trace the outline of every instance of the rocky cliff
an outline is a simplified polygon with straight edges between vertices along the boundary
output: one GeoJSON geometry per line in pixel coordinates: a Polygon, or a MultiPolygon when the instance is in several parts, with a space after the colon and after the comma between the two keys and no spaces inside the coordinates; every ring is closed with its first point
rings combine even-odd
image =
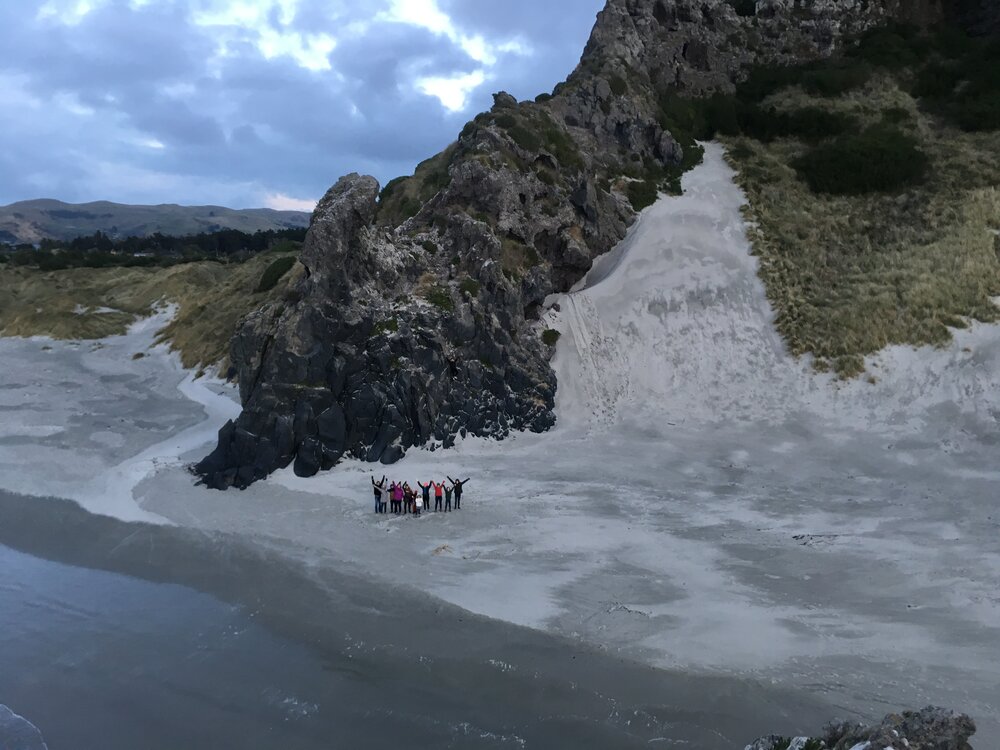
{"type": "Polygon", "coordinates": [[[232,357],[244,408],[239,420],[222,428],[217,449],[195,468],[212,487],[244,486],[293,461],[297,474],[309,476],[347,456],[392,463],[413,446],[449,447],[459,434],[503,438],[512,430],[545,430],[554,423],[555,380],[548,363],[554,341],[542,331],[537,318],[550,295],[568,290],[587,273],[594,259],[619,242],[636,215],[639,181],[667,184],[697,159],[697,146],[674,127],[668,105],[675,98],[730,90],[752,64],[792,63],[832,54],[842,39],[892,19],[927,24],[942,18],[936,0],[761,0],[757,3],[715,0],[610,0],[600,15],[579,67],[551,95],[521,104],[505,93],[496,96],[494,108],[468,123],[453,146],[419,166],[414,175],[381,188],[372,177],[342,177],[317,206],[301,259],[307,273],[286,295],[243,320],[232,342],[232,357]]]}
{"type": "Polygon", "coordinates": [[[821,737],[808,738],[804,737],[790,738],[775,736],[762,738],[747,746],[744,750],[972,750],[969,740],[976,732],[976,726],[969,716],[937,707],[928,707],[919,711],[910,711],[886,716],[880,724],[869,726],[848,722],[834,722],[825,727],[821,737]]]}

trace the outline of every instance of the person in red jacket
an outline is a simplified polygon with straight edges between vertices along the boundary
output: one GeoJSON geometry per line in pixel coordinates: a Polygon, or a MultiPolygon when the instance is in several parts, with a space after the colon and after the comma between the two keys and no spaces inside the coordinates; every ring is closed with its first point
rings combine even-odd
{"type": "Polygon", "coordinates": [[[444,486],[443,482],[433,482],[435,501],[435,512],[439,512],[442,511],[443,498],[444,486]]]}

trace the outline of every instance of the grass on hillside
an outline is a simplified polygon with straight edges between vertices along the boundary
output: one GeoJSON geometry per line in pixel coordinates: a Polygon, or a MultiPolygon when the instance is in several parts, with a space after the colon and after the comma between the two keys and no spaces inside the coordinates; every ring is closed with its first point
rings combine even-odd
{"type": "Polygon", "coordinates": [[[274,253],[265,253],[240,264],[194,263],[163,269],[137,268],[73,269],[51,272],[22,268],[0,268],[0,336],[46,335],[57,339],[96,339],[124,333],[137,316],[148,315],[157,304],[170,302],[178,304],[177,316],[158,334],[158,339],[166,342],[179,353],[185,367],[194,369],[219,365],[223,372],[228,366],[229,343],[239,320],[267,301],[281,296],[298,275],[295,270],[280,277],[268,292],[256,292],[268,267],[276,261],[274,253]],[[103,307],[117,312],[98,312],[103,307]]]}
{"type": "MultiPolygon", "coordinates": [[[[888,185],[853,185],[851,189],[826,189],[802,172],[803,160],[837,158],[837,140],[818,150],[797,137],[764,142],[745,137],[725,137],[740,183],[748,195],[754,251],[761,261],[761,274],[777,316],[777,325],[794,354],[815,354],[817,366],[849,378],[864,371],[863,357],[892,344],[939,345],[951,340],[949,328],[965,327],[970,319],[988,322],[1000,320],[1000,311],[991,300],[1000,294],[1000,249],[996,231],[1000,226],[1000,132],[968,132],[921,109],[895,76],[884,71],[873,76],[864,87],[835,98],[819,98],[796,86],[771,95],[766,103],[784,111],[817,106],[854,118],[867,129],[899,128],[899,138],[885,142],[887,160],[880,159],[875,170],[920,171],[919,178],[888,185]],[[928,164],[903,163],[907,157],[894,151],[910,143],[921,152],[928,164]]],[[[866,165],[841,149],[840,175],[860,174],[866,165]]]]}

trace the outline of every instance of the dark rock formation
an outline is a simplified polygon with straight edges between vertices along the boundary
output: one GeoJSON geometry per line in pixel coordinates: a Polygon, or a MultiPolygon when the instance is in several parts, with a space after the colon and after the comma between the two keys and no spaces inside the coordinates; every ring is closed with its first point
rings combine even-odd
{"type": "Polygon", "coordinates": [[[586,274],[595,258],[619,242],[635,215],[627,196],[628,179],[675,170],[685,156],[661,110],[663,96],[730,90],[751,62],[796,62],[832,53],[840,39],[897,16],[928,23],[937,13],[931,0],[907,3],[902,0],[760,0],[752,17],[721,0],[608,0],[578,68],[550,97],[522,104],[506,93],[497,94],[494,108],[467,125],[455,145],[419,166],[414,176],[390,183],[380,192],[374,178],[351,175],[338,182],[317,207],[301,259],[308,272],[283,300],[265,307],[243,320],[231,346],[245,408],[237,421],[222,428],[217,449],[195,469],[213,487],[245,486],[290,463],[301,476],[332,467],[343,455],[390,463],[414,445],[451,445],[459,434],[503,438],[512,430],[545,430],[553,424],[555,383],[537,318],[549,295],[566,291],[586,274]]]}
{"type": "Polygon", "coordinates": [[[762,738],[747,746],[745,750],[858,750],[968,750],[973,750],[968,741],[976,732],[975,724],[970,717],[937,707],[929,707],[920,711],[889,715],[877,726],[868,726],[847,722],[835,722],[824,728],[822,737],[808,738],[804,737],[792,738],[773,736],[762,738]]]}
{"type": "Polygon", "coordinates": [[[1000,3],[995,0],[957,0],[953,10],[956,21],[971,33],[979,35],[995,35],[1000,34],[1000,3]]]}

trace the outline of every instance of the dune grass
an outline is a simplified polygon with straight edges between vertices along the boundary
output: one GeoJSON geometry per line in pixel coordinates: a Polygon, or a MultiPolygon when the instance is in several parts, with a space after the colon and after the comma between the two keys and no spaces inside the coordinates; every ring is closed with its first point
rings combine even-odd
{"type": "Polygon", "coordinates": [[[223,373],[228,367],[229,342],[240,319],[267,301],[281,296],[299,275],[301,266],[283,275],[269,291],[257,292],[264,272],[275,260],[275,253],[264,253],[241,264],[193,263],[163,269],[139,268],[72,269],[48,272],[25,268],[0,268],[0,336],[48,336],[58,339],[94,339],[123,334],[137,318],[151,313],[158,304],[173,303],[179,307],[176,316],[158,335],[158,340],[165,342],[178,352],[185,366],[192,369],[218,366],[223,373]]]}
{"type": "Polygon", "coordinates": [[[805,107],[821,107],[856,118],[865,128],[880,128],[889,123],[927,157],[927,170],[917,183],[853,196],[813,190],[800,172],[803,160],[813,147],[802,140],[787,138],[764,142],[743,137],[724,138],[739,181],[748,195],[751,236],[778,328],[794,354],[814,354],[817,367],[848,377],[864,372],[864,357],[892,344],[941,345],[951,340],[950,328],[964,327],[972,320],[996,322],[1000,312],[992,300],[1000,294],[1000,188],[1000,132],[968,132],[921,109],[891,74],[875,74],[864,87],[835,98],[813,96],[796,86],[769,97],[767,105],[787,110],[805,107]]]}

